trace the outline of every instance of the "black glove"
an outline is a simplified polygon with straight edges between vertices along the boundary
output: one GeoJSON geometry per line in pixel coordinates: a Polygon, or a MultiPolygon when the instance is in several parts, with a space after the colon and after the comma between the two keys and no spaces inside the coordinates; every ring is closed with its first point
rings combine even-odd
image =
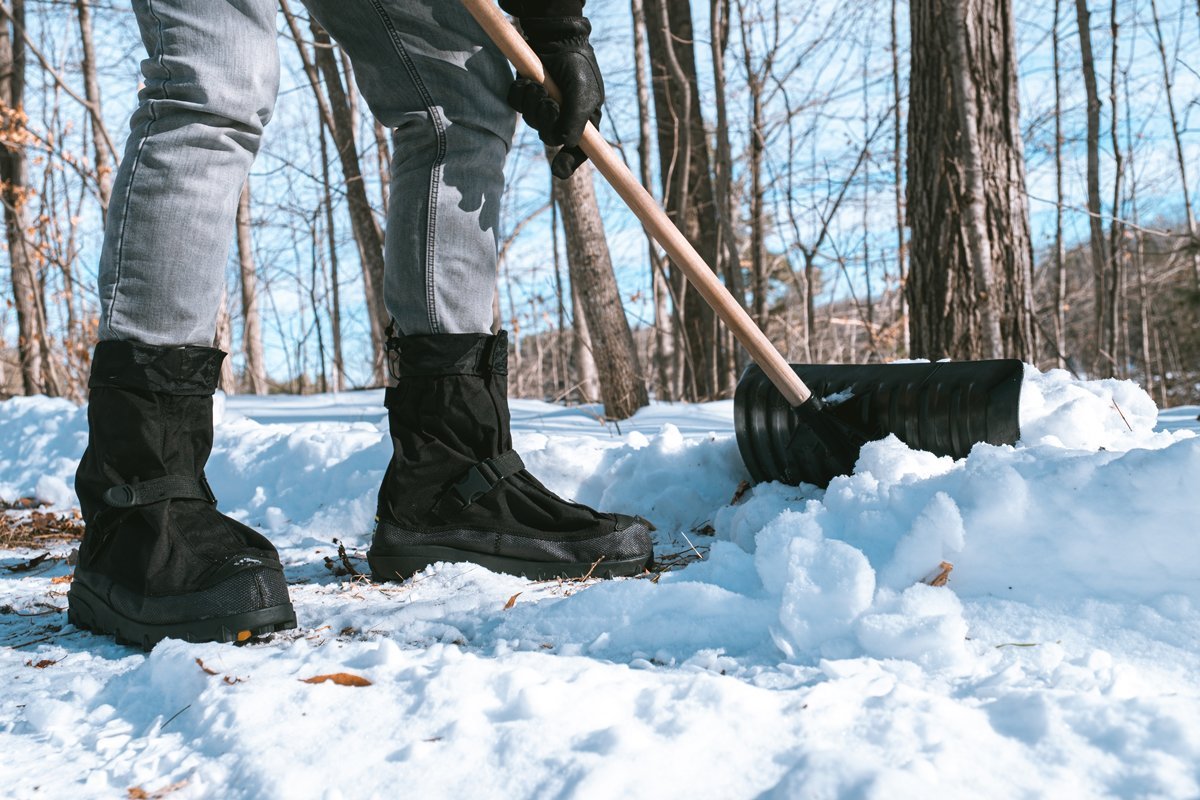
{"type": "Polygon", "coordinates": [[[536,16],[532,15],[583,9],[578,0],[551,0],[547,2],[502,0],[501,5],[505,10],[518,15],[526,39],[542,61],[547,74],[560,89],[563,99],[561,106],[549,97],[543,86],[527,78],[518,78],[510,88],[507,99],[510,106],[522,114],[529,125],[538,131],[541,139],[546,145],[563,147],[551,162],[551,172],[560,179],[568,178],[588,158],[578,145],[587,121],[599,125],[604,97],[603,79],[588,38],[591,32],[590,22],[583,16],[536,16]]]}

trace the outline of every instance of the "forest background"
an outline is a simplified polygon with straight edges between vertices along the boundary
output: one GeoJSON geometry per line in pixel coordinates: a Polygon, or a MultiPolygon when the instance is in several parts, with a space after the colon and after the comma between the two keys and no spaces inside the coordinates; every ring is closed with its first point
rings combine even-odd
{"type": "MultiPolygon", "coordinates": [[[[1200,134],[1192,124],[1200,95],[1200,0],[1028,0],[861,0],[803,3],[774,0],[635,0],[588,5],[608,94],[601,128],[790,361],[827,362],[1010,356],[1087,376],[1137,379],[1162,406],[1200,401],[1200,246],[1193,212],[1200,134]]],[[[222,385],[227,392],[330,392],[384,384],[381,229],[385,217],[390,139],[359,98],[349,61],[295,1],[282,1],[278,22],[283,74],[277,108],[243,196],[215,344],[231,353],[222,385]]],[[[0,4],[0,169],[6,228],[5,306],[0,309],[0,396],[39,393],[83,399],[97,320],[96,272],[111,182],[136,100],[143,49],[129,5],[81,0],[3,0],[0,4]]],[[[553,186],[540,141],[522,126],[505,169],[510,179],[502,214],[496,321],[510,332],[513,395],[604,404],[608,417],[625,417],[649,400],[704,400],[730,395],[746,359],[606,185],[588,170],[553,186]]]]}

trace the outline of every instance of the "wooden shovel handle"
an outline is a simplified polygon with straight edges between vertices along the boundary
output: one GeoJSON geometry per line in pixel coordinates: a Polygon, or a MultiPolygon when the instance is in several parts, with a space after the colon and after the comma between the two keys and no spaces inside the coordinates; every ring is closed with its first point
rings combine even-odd
{"type": "MultiPolygon", "coordinates": [[[[812,393],[717,277],[709,266],[658,205],[650,194],[637,180],[595,127],[588,122],[581,141],[581,147],[651,235],[668,254],[710,306],[728,326],[753,359],[790,404],[797,406],[808,400],[812,393]]],[[[561,94],[544,70],[539,58],[492,0],[461,0],[467,9],[522,76],[542,83],[554,99],[561,100],[561,94]]]]}

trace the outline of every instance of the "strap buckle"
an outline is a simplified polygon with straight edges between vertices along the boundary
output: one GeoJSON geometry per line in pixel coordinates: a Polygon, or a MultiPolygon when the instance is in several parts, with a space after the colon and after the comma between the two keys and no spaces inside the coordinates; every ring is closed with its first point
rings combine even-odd
{"type": "Polygon", "coordinates": [[[112,508],[129,508],[149,505],[171,499],[191,499],[202,500],[212,504],[216,504],[216,498],[204,475],[202,473],[198,478],[176,475],[168,475],[144,481],[114,486],[105,491],[101,499],[112,508]]]}
{"type": "Polygon", "coordinates": [[[481,462],[470,469],[461,481],[451,487],[451,491],[461,504],[462,509],[468,507],[492,489],[499,480],[486,462],[481,462]]]}
{"type": "Polygon", "coordinates": [[[516,473],[524,469],[524,463],[515,451],[510,450],[498,456],[479,462],[468,469],[461,479],[451,486],[435,506],[434,511],[441,515],[464,510],[491,491],[500,483],[516,473]]]}

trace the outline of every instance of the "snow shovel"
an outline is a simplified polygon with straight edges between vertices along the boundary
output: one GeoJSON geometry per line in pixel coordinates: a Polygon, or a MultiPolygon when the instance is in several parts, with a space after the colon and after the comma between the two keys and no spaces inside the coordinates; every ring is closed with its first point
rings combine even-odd
{"type": "MultiPolygon", "coordinates": [[[[911,446],[954,457],[964,457],[975,443],[1013,444],[1019,436],[1018,408],[1023,366],[1018,360],[860,365],[789,365],[591,123],[587,124],[580,144],[597,168],[756,362],[742,376],[735,394],[735,428],[741,454],[753,479],[827,485],[835,476],[852,473],[863,443],[893,434],[911,446]]],[[[559,90],[545,74],[540,60],[492,0],[462,0],[467,9],[522,76],[542,83],[552,98],[561,100],[559,90]]]]}

